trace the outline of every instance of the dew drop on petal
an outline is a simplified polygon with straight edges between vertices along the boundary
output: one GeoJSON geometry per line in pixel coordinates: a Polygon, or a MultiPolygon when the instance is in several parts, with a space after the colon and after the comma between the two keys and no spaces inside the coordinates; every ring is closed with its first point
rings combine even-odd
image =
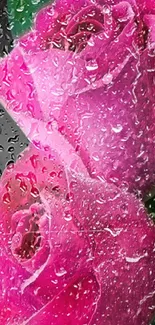
{"type": "Polygon", "coordinates": [[[98,69],[98,65],[96,60],[94,59],[92,60],[87,61],[86,65],[86,69],[89,71],[93,71],[98,69]]]}
{"type": "Polygon", "coordinates": [[[67,275],[67,271],[62,267],[60,269],[55,271],[55,274],[59,277],[61,277],[65,275],[66,273],[67,275]]]}
{"type": "Polygon", "coordinates": [[[3,196],[3,201],[5,204],[9,204],[11,201],[10,194],[9,193],[5,193],[3,196]]]}
{"type": "Polygon", "coordinates": [[[72,216],[70,212],[71,211],[66,211],[64,214],[64,219],[67,221],[71,221],[72,220],[72,216]]]}
{"type": "Polygon", "coordinates": [[[113,78],[112,74],[110,73],[108,73],[104,75],[102,79],[103,83],[106,85],[110,84],[112,82],[113,78]]]}
{"type": "Polygon", "coordinates": [[[92,156],[93,160],[95,161],[99,161],[100,160],[99,156],[97,152],[94,152],[92,156]]]}
{"type": "Polygon", "coordinates": [[[39,191],[36,187],[32,187],[31,191],[31,195],[35,198],[39,196],[39,191]]]}
{"type": "Polygon", "coordinates": [[[112,127],[112,129],[115,133],[119,133],[123,130],[123,126],[119,124],[117,124],[117,125],[112,127]]]}

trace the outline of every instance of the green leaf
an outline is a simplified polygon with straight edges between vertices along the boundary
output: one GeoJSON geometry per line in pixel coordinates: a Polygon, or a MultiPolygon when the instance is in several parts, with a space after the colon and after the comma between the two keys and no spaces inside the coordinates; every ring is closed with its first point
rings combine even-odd
{"type": "Polygon", "coordinates": [[[155,325],[155,317],[153,321],[152,321],[150,325],[155,325]]]}
{"type": "Polygon", "coordinates": [[[49,0],[8,0],[8,5],[7,3],[8,9],[8,14],[10,25],[11,30],[14,37],[18,37],[19,36],[30,29],[33,23],[33,19],[36,12],[46,4],[52,2],[49,0]]]}

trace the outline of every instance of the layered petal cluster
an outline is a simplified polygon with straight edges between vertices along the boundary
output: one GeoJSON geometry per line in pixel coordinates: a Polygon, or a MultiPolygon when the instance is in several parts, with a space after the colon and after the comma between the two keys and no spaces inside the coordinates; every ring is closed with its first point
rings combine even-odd
{"type": "MultiPolygon", "coordinates": [[[[35,324],[56,325],[77,323],[81,325],[88,324],[134,324],[147,324],[154,313],[155,285],[154,263],[155,253],[155,228],[153,224],[148,218],[141,203],[130,194],[123,193],[113,185],[91,179],[84,170],[80,175],[64,158],[65,166],[59,158],[59,152],[66,149],[64,143],[58,152],[46,146],[46,151],[31,145],[25,151],[15,165],[9,167],[2,176],[0,192],[1,200],[0,205],[1,223],[0,221],[2,261],[5,258],[5,263],[0,263],[4,276],[0,292],[3,297],[0,318],[4,324],[16,324],[20,322],[31,325],[35,324]]],[[[80,167],[82,163],[77,155],[77,163],[80,167]]]]}
{"type": "Polygon", "coordinates": [[[56,124],[59,131],[73,146],[82,159],[92,177],[102,178],[124,188],[144,194],[153,185],[155,175],[154,160],[155,144],[154,127],[155,123],[154,110],[155,95],[154,82],[154,67],[155,63],[154,52],[154,4],[149,1],[137,1],[133,0],[123,1],[98,1],[94,2],[81,0],[77,1],[59,1],[42,9],[36,16],[33,30],[20,38],[11,54],[1,61],[0,68],[1,85],[0,90],[0,100],[20,126],[23,120],[27,118],[31,121],[31,117],[48,122],[56,124]]]}
{"type": "Polygon", "coordinates": [[[0,61],[0,101],[32,142],[14,165],[10,165],[3,175],[0,182],[0,272],[2,280],[0,284],[0,323],[7,325],[75,325],[121,325],[148,325],[155,312],[155,226],[147,214],[142,203],[134,196],[133,192],[145,194],[154,183],[155,173],[154,155],[155,151],[155,140],[154,129],[155,121],[154,106],[155,102],[154,69],[155,60],[154,47],[154,24],[155,4],[150,1],[131,0],[125,1],[100,0],[91,2],[90,0],[61,0],[44,8],[36,15],[33,29],[19,39],[13,51],[6,57],[0,61]]]}

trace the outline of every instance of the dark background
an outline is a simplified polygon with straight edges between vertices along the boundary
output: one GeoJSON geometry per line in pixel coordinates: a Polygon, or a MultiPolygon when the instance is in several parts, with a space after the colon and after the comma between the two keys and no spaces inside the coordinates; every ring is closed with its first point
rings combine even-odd
{"type": "MultiPolygon", "coordinates": [[[[15,122],[12,119],[7,113],[2,105],[0,103],[0,176],[4,169],[9,163],[13,163],[17,158],[20,152],[25,149],[28,144],[28,140],[23,133],[17,126],[15,122]]],[[[6,6],[7,0],[0,0],[0,57],[3,57],[9,53],[13,48],[13,41],[10,29],[8,24],[7,5],[6,6]]]]}

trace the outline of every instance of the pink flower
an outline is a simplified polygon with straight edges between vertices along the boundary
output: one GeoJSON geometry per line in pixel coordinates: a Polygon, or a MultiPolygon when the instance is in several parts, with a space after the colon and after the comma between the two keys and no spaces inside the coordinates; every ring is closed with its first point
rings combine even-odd
{"type": "Polygon", "coordinates": [[[123,1],[97,1],[93,3],[89,0],[72,1],[66,0],[57,2],[42,9],[36,17],[33,30],[20,38],[10,55],[1,61],[0,67],[1,85],[0,94],[1,100],[6,108],[21,127],[25,118],[29,119],[31,124],[31,117],[48,122],[49,126],[56,125],[59,131],[72,145],[81,157],[91,176],[101,178],[127,189],[145,192],[154,182],[155,170],[154,165],[155,140],[154,129],[155,122],[154,107],[155,92],[154,85],[154,35],[155,6],[153,1],[137,1],[133,0],[123,1]]]}
{"type": "Polygon", "coordinates": [[[6,108],[31,140],[31,144],[14,166],[10,166],[3,175],[0,184],[0,270],[2,277],[0,285],[0,323],[8,325],[20,324],[27,325],[71,325],[77,323],[77,325],[147,325],[155,312],[154,302],[155,298],[155,227],[146,214],[142,203],[124,189],[145,191],[154,180],[154,15],[155,7],[153,3],[144,1],[98,1],[94,3],[82,0],[78,1],[60,0],[53,5],[43,8],[36,17],[34,29],[19,40],[10,55],[0,62],[0,98],[6,108]]]}
{"type": "Polygon", "coordinates": [[[37,140],[35,126],[34,128],[33,141],[38,148],[31,144],[14,166],[9,166],[2,177],[0,185],[0,230],[1,234],[0,241],[1,252],[0,257],[0,271],[3,276],[0,288],[0,299],[1,303],[0,320],[2,324],[49,325],[71,325],[76,321],[78,325],[101,325],[148,324],[154,312],[155,286],[155,270],[154,266],[155,252],[154,246],[155,240],[155,227],[148,218],[141,203],[130,194],[124,193],[113,185],[90,178],[81,160],[64,138],[56,131],[50,134],[44,132],[44,126],[42,122],[42,141],[37,140]],[[58,140],[54,148],[48,144],[53,142],[55,135],[58,140]]]}

